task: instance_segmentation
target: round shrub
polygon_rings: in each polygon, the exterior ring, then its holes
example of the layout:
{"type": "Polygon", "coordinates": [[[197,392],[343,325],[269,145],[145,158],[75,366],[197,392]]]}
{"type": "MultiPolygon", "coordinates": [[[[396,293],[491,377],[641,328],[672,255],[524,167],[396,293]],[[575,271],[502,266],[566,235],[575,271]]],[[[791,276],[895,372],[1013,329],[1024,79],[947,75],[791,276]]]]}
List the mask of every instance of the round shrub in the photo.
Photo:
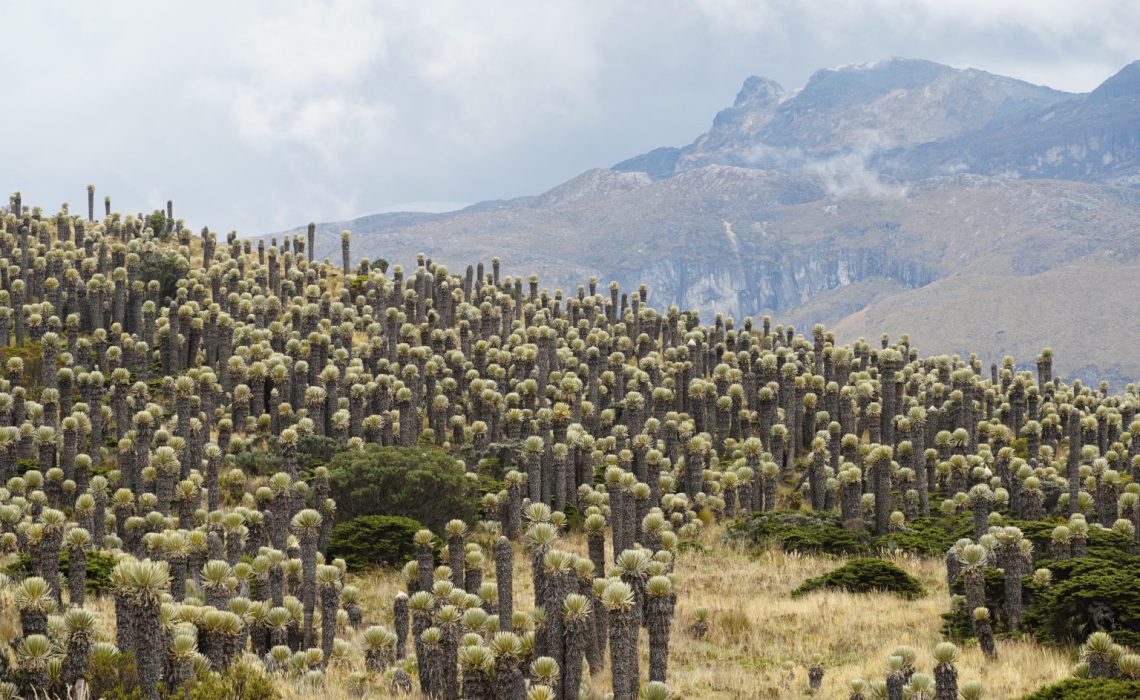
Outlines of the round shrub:
{"type": "MultiPolygon", "coordinates": [[[[303,475],[309,475],[318,467],[327,465],[330,460],[337,454],[347,449],[345,443],[331,437],[316,435],[302,435],[297,442],[297,451],[299,472],[303,475]]],[[[275,437],[273,441],[274,449],[280,451],[280,446],[275,437]]]]}
{"type": "Polygon", "coordinates": [[[328,552],[329,558],[343,558],[351,572],[378,566],[398,567],[415,557],[416,551],[413,539],[416,532],[423,528],[422,524],[412,519],[400,516],[364,515],[336,525],[332,530],[328,552]]]}
{"type": "Polygon", "coordinates": [[[460,463],[444,451],[434,448],[382,446],[370,443],[362,450],[349,450],[336,454],[328,463],[331,493],[337,504],[337,519],[342,522],[364,515],[398,515],[414,519],[433,531],[440,531],[449,520],[458,519],[470,522],[476,517],[479,501],[478,482],[468,477],[460,463]]]}
{"type": "Polygon", "coordinates": [[[921,584],[904,570],[882,559],[867,558],[854,560],[823,575],[806,580],[791,593],[793,597],[801,596],[809,592],[824,589],[840,590],[852,593],[885,592],[894,594],[907,599],[916,599],[925,595],[921,584]]]}

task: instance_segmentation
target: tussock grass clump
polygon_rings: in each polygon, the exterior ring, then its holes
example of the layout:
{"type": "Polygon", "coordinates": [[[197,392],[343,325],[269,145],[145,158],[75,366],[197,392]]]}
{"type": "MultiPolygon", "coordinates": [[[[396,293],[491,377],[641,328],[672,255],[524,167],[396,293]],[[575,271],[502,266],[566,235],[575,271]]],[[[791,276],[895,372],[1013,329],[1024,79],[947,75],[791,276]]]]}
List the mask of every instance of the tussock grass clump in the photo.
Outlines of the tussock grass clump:
{"type": "Polygon", "coordinates": [[[752,624],[748,617],[744,612],[737,609],[721,610],[717,615],[716,620],[716,624],[720,631],[729,639],[739,639],[745,634],[751,630],[752,624]]]}

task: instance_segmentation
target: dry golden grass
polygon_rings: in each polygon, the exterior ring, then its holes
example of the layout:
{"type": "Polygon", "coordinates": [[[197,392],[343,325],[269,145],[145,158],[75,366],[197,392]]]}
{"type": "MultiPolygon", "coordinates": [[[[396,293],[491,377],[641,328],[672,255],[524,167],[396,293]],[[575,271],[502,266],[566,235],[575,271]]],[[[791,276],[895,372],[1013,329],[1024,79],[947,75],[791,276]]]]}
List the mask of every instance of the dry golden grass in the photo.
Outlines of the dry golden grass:
{"type": "MultiPolygon", "coordinates": [[[[691,700],[817,698],[824,700],[847,700],[846,682],[851,678],[882,679],[885,659],[896,646],[907,644],[918,652],[918,670],[930,673],[933,665],[929,653],[940,640],[941,613],[948,607],[948,594],[942,561],[912,557],[896,557],[891,560],[921,581],[928,594],[914,602],[883,594],[861,595],[822,591],[793,599],[789,593],[803,581],[843,564],[843,559],[785,553],[774,549],[757,553],[724,539],[721,528],[713,526],[701,536],[701,547],[682,552],[676,563],[679,585],[669,664],[669,684],[682,697],[691,700]],[[825,673],[821,694],[807,695],[807,666],[815,653],[822,656],[825,673]],[[696,640],[686,631],[701,607],[710,612],[710,630],[705,640],[696,640]]],[[[980,679],[992,700],[1016,698],[1032,690],[1069,676],[1073,651],[1040,646],[1030,641],[998,641],[999,661],[988,665],[975,645],[965,645],[957,665],[960,681],[980,679]]],[[[361,668],[359,631],[340,629],[338,636],[351,642],[353,655],[330,666],[325,688],[302,687],[294,678],[281,678],[277,686],[287,700],[330,700],[349,696],[348,674],[361,668]]],[[[365,623],[391,625],[391,604],[404,582],[397,571],[379,570],[348,578],[361,589],[365,623]]],[[[517,549],[515,560],[515,609],[529,611],[534,606],[528,555],[517,549]]],[[[86,606],[100,616],[98,639],[113,642],[116,617],[110,596],[89,597],[86,606]]],[[[389,678],[372,678],[366,697],[383,699],[401,697],[389,694],[389,678]]],[[[591,700],[601,700],[610,686],[608,670],[593,679],[591,700]]],[[[560,547],[586,556],[585,540],[576,533],[558,542],[560,547]]],[[[13,613],[0,626],[0,639],[10,641],[16,637],[18,624],[13,613]]],[[[643,679],[647,669],[647,639],[643,631],[640,639],[643,679]]],[[[2,600],[2,609],[12,611],[11,600],[2,600]]]]}
{"type": "MultiPolygon", "coordinates": [[[[713,527],[702,536],[703,549],[681,553],[676,567],[680,583],[669,665],[669,683],[683,698],[706,700],[749,698],[806,698],[806,668],[814,654],[821,654],[826,673],[819,699],[844,700],[850,695],[845,686],[849,678],[882,679],[886,657],[897,645],[911,645],[918,653],[918,669],[929,674],[933,665],[929,653],[940,640],[940,614],[948,607],[948,595],[942,561],[900,556],[892,560],[922,582],[928,595],[911,602],[888,595],[857,595],[822,591],[793,600],[788,593],[805,579],[825,572],[842,563],[839,559],[767,551],[756,554],[724,540],[721,529],[713,527]],[[699,607],[711,611],[711,630],[704,640],[693,639],[686,631],[699,607]]],[[[999,641],[999,661],[987,665],[975,646],[966,646],[958,663],[960,680],[983,680],[989,699],[1012,698],[1068,676],[1071,663],[1069,652],[1025,642],[999,641]]],[[[376,571],[353,580],[364,591],[365,620],[391,625],[391,601],[403,584],[397,572],[376,571]]],[[[346,670],[330,672],[327,687],[320,691],[297,687],[293,681],[281,682],[281,691],[290,700],[346,697],[346,670]]],[[[530,610],[533,600],[528,557],[517,552],[515,571],[515,609],[530,610]]],[[[585,555],[585,541],[575,534],[560,543],[563,548],[585,555]]],[[[388,680],[376,678],[367,697],[388,698],[388,680]]],[[[602,698],[610,684],[607,672],[595,679],[592,698],[602,698]]],[[[645,632],[641,636],[643,678],[647,669],[645,632]]],[[[342,631],[342,635],[357,643],[353,632],[342,631]]]]}
{"type": "MultiPolygon", "coordinates": [[[[736,547],[717,546],[705,552],[684,555],[677,566],[683,582],[677,608],[678,620],[684,627],[699,607],[710,609],[713,626],[706,641],[698,642],[682,634],[671,655],[671,681],[676,690],[691,698],[806,698],[806,667],[814,654],[821,654],[826,673],[820,698],[847,698],[846,681],[852,678],[883,678],[885,659],[897,645],[910,645],[919,652],[918,669],[929,673],[933,664],[928,653],[940,640],[940,614],[949,606],[943,562],[902,556],[892,560],[923,583],[928,595],[914,602],[883,594],[859,595],[823,591],[794,599],[788,593],[806,578],[819,575],[843,562],[832,559],[770,551],[754,556],[736,547]]],[[[976,647],[966,647],[958,664],[960,679],[982,679],[991,698],[1010,698],[1066,676],[1071,662],[1064,652],[1025,642],[999,642],[999,662],[987,665],[976,647]]]]}

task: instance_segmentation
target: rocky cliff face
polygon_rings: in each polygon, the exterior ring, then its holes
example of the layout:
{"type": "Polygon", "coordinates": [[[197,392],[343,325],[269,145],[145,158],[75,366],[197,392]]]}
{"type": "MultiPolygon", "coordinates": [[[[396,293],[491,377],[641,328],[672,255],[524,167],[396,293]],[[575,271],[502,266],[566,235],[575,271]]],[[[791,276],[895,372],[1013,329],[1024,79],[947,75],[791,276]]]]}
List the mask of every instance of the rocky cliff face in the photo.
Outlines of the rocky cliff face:
{"type": "Polygon", "coordinates": [[[626,286],[639,280],[649,285],[657,305],[683,308],[706,309],[738,318],[763,312],[786,316],[821,294],[871,279],[887,280],[908,288],[921,288],[935,279],[935,272],[919,262],[897,258],[885,249],[869,249],[835,250],[827,248],[817,251],[804,250],[785,257],[744,256],[737,252],[726,255],[720,260],[708,263],[690,262],[683,256],[658,262],[636,271],[630,276],[626,286]]]}
{"type": "Polygon", "coordinates": [[[718,112],[708,132],[682,148],[663,147],[606,169],[592,170],[542,195],[474,205],[463,211],[436,215],[383,215],[319,226],[318,255],[339,256],[339,230],[354,231],[353,255],[410,262],[419,251],[452,267],[499,256],[506,274],[538,273],[546,284],[573,295],[590,275],[630,290],[645,282],[654,307],[676,306],[739,317],[766,313],[804,329],[818,321],[832,325],[848,338],[906,331],[923,350],[952,352],[968,348],[1030,362],[1042,346],[1053,345],[1061,371],[1110,374],[1114,379],[1140,376],[1140,358],[1132,359],[1140,334],[1121,325],[1117,336],[1090,341],[1079,333],[1087,314],[1130,306],[1140,287],[1140,262],[1140,191],[1126,186],[1140,184],[1140,63],[1132,64],[1088,95],[1069,94],[974,70],[959,70],[929,62],[898,59],[818,72],[797,92],[760,77],[748,78],[732,106],[718,112]]]}

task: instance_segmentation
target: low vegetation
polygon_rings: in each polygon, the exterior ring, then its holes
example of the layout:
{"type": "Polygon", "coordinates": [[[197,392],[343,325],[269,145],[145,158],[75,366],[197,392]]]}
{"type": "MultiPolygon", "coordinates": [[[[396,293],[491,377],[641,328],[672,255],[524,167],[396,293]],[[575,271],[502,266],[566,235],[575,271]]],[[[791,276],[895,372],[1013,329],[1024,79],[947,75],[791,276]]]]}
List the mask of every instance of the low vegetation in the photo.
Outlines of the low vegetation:
{"type": "Polygon", "coordinates": [[[416,551],[412,540],[416,533],[424,528],[422,523],[402,516],[362,515],[338,524],[332,530],[327,554],[331,557],[343,559],[349,571],[357,572],[376,567],[401,567],[414,558],[416,551]]]}
{"type": "Polygon", "coordinates": [[[327,464],[330,493],[336,502],[338,519],[344,520],[366,515],[394,515],[413,519],[438,533],[448,521],[457,518],[472,523],[479,511],[479,479],[466,471],[463,464],[447,453],[437,448],[386,446],[371,444],[359,450],[346,450],[333,455],[327,464]]]}
{"type": "Polygon", "coordinates": [[[879,559],[855,559],[823,575],[806,580],[791,592],[793,597],[801,596],[814,591],[829,589],[844,591],[851,593],[866,593],[871,592],[890,593],[906,599],[916,599],[923,595],[922,585],[902,569],[887,561],[879,559]]]}
{"type": "Polygon", "coordinates": [[[1114,679],[1077,679],[1073,678],[1057,683],[1024,696],[1020,700],[1132,700],[1140,696],[1140,680],[1114,679]]]}

